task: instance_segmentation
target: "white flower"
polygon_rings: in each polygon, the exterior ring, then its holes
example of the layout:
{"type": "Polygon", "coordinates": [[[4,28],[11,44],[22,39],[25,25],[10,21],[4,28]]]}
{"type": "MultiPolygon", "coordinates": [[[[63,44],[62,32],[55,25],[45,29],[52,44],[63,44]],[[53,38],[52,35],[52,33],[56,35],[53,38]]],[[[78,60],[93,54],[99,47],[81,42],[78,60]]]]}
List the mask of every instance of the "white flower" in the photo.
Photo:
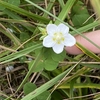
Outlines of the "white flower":
{"type": "Polygon", "coordinates": [[[53,48],[54,52],[58,54],[62,52],[64,48],[64,46],[72,46],[76,43],[76,39],[70,34],[69,33],[69,27],[65,26],[67,25],[61,24],[60,23],[57,27],[55,24],[48,24],[46,28],[47,32],[48,35],[43,39],[43,46],[46,47],[50,48],[51,46],[53,48]]]}

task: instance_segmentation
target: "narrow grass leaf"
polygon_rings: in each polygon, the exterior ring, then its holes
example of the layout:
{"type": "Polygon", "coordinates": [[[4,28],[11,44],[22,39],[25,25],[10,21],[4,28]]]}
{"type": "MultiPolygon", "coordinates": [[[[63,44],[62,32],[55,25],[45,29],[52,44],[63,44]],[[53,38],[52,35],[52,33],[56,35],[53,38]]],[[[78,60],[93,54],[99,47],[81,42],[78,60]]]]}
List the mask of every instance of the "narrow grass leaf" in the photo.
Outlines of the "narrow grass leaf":
{"type": "Polygon", "coordinates": [[[26,16],[35,20],[40,21],[46,23],[50,22],[49,21],[49,19],[43,17],[32,13],[27,11],[23,9],[8,3],[0,0],[0,5],[5,7],[6,8],[7,8],[19,14],[26,16]]]}
{"type": "MultiPolygon", "coordinates": [[[[72,86],[75,88],[91,88],[100,89],[100,84],[92,83],[76,83],[72,86]]],[[[70,89],[70,84],[68,83],[66,84],[65,84],[61,86],[58,87],[58,89],[70,89]]]]}
{"type": "Polygon", "coordinates": [[[62,9],[65,5],[63,0],[58,0],[58,1],[60,5],[62,9]]]}
{"type": "Polygon", "coordinates": [[[38,60],[39,62],[42,54],[42,51],[41,51],[36,58],[36,59],[31,62],[30,68],[28,72],[20,85],[17,90],[18,91],[21,89],[24,84],[28,79],[31,74],[36,67],[38,63],[38,60]]]}
{"type": "MultiPolygon", "coordinates": [[[[13,34],[9,31],[8,32],[4,26],[2,27],[4,28],[0,27],[0,32],[1,32],[5,35],[10,39],[12,40],[14,45],[18,46],[21,45],[20,40],[13,34]]],[[[1,26],[2,26],[2,25],[1,24],[1,26]]]]}
{"type": "Polygon", "coordinates": [[[100,16],[100,0],[92,0],[90,1],[93,6],[93,7],[95,11],[99,18],[100,16]]]}
{"type": "Polygon", "coordinates": [[[5,57],[0,58],[0,64],[1,64],[14,60],[23,56],[39,48],[40,48],[44,47],[40,44],[36,44],[36,45],[31,46],[18,52],[11,54],[5,57]]]}
{"type": "MultiPolygon", "coordinates": [[[[65,5],[65,7],[64,5],[58,17],[60,19],[63,21],[64,21],[64,20],[68,14],[73,5],[76,1],[77,0],[68,0],[65,5]]],[[[55,24],[59,24],[60,23],[58,19],[57,21],[56,19],[55,24]]]]}
{"type": "MultiPolygon", "coordinates": [[[[77,29],[78,32],[82,33],[94,28],[100,25],[100,23],[97,21],[94,22],[84,26],[77,29]]],[[[76,35],[79,34],[74,31],[69,32],[73,35],[76,35]]]]}
{"type": "Polygon", "coordinates": [[[64,72],[52,79],[46,83],[35,90],[34,91],[27,95],[23,98],[20,100],[30,100],[36,97],[40,94],[42,93],[51,87],[59,81],[72,69],[74,69],[72,68],[76,66],[73,66],[71,67],[64,72]]]}
{"type": "Polygon", "coordinates": [[[97,61],[100,61],[100,58],[92,52],[80,44],[78,43],[76,43],[76,46],[81,49],[84,53],[90,57],[91,57],[97,61]]]}

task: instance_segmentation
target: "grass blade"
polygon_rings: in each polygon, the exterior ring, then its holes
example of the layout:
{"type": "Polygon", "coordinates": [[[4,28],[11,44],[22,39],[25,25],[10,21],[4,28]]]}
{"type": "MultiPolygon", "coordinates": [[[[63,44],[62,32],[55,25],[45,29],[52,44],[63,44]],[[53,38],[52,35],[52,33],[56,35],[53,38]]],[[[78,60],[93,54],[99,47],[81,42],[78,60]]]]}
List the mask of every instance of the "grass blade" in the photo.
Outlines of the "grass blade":
{"type": "Polygon", "coordinates": [[[76,43],[76,46],[81,49],[84,53],[90,57],[94,58],[96,61],[100,61],[100,58],[92,52],[85,48],[85,47],[78,43],[76,43]]]}
{"type": "Polygon", "coordinates": [[[0,59],[0,63],[1,61],[0,65],[1,64],[8,62],[23,56],[39,48],[42,48],[42,45],[41,44],[37,44],[32,46],[31,46],[18,52],[14,53],[0,59]]]}
{"type": "Polygon", "coordinates": [[[48,21],[50,20],[46,18],[32,13],[27,11],[23,9],[8,3],[0,0],[0,5],[5,7],[6,8],[11,10],[22,15],[26,16],[35,20],[40,21],[46,23],[50,22],[48,21]]]}

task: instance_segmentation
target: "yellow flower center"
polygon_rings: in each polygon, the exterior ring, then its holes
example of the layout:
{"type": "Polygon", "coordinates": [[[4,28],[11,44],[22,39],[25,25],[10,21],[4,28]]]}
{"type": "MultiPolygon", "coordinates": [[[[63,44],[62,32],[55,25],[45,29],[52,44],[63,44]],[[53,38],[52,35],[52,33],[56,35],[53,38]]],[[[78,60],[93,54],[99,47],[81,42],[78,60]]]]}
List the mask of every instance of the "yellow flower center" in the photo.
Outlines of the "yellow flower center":
{"type": "Polygon", "coordinates": [[[62,44],[60,43],[63,42],[65,38],[64,37],[62,33],[60,32],[58,33],[54,33],[53,40],[55,42],[58,44],[62,44]]]}

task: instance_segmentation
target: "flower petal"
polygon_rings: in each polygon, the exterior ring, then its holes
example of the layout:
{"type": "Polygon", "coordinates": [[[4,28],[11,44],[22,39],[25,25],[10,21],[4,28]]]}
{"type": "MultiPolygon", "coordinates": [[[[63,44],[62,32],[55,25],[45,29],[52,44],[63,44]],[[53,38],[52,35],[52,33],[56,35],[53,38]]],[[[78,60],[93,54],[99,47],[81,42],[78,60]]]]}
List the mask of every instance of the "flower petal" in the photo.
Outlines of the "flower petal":
{"type": "Polygon", "coordinates": [[[71,46],[75,45],[76,41],[76,39],[70,34],[69,34],[65,37],[64,44],[66,46],[71,46]]]}
{"type": "Polygon", "coordinates": [[[64,45],[62,44],[56,44],[52,47],[54,51],[54,52],[58,54],[62,52],[64,48],[64,45]]]}
{"type": "Polygon", "coordinates": [[[48,24],[46,28],[48,34],[52,36],[55,34],[53,33],[56,33],[58,29],[58,27],[54,24],[48,24]]]}
{"type": "Polygon", "coordinates": [[[69,31],[69,27],[61,23],[61,24],[58,25],[58,27],[59,31],[63,33],[63,34],[67,34],[69,31]]]}
{"type": "Polygon", "coordinates": [[[48,35],[49,36],[46,36],[43,40],[43,46],[46,47],[51,47],[55,44],[52,39],[52,37],[48,35]]]}

